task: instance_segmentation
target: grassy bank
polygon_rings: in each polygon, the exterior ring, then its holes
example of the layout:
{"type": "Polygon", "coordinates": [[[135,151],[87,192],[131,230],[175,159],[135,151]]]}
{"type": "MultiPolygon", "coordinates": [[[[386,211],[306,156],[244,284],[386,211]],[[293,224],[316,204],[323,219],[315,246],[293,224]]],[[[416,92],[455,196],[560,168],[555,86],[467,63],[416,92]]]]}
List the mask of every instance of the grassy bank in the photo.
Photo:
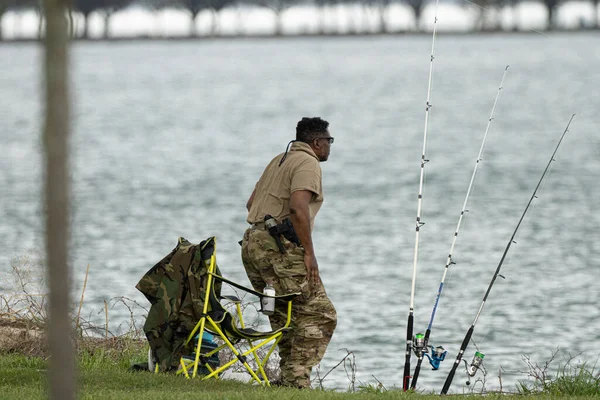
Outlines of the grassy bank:
{"type": "MultiPolygon", "coordinates": [[[[127,370],[131,364],[144,358],[144,349],[134,344],[119,353],[101,350],[93,354],[83,353],[78,356],[78,399],[115,399],[142,400],[179,399],[185,398],[196,399],[242,399],[246,400],[263,399],[299,400],[372,399],[440,399],[437,393],[423,393],[403,392],[399,390],[379,390],[373,387],[360,388],[352,393],[315,390],[304,390],[277,388],[265,388],[235,381],[220,381],[212,380],[202,381],[198,379],[189,380],[182,377],[166,374],[153,374],[146,371],[138,372],[131,372],[127,370]]],[[[13,354],[0,354],[0,399],[40,399],[47,398],[47,362],[44,358],[13,354]]],[[[475,398],[498,399],[509,396],[520,399],[600,399],[600,386],[597,379],[585,369],[580,369],[578,373],[569,376],[564,373],[548,383],[547,387],[514,394],[488,394],[484,396],[468,395],[449,395],[453,399],[471,399],[475,398]]]]}
{"type": "MultiPolygon", "coordinates": [[[[438,392],[406,392],[396,389],[374,386],[362,387],[352,379],[352,392],[337,392],[326,390],[304,390],[277,388],[265,388],[235,381],[188,379],[168,374],[153,374],[146,371],[131,372],[130,367],[147,359],[148,345],[143,333],[136,324],[132,304],[120,297],[115,303],[126,306],[131,314],[131,320],[125,333],[117,334],[108,329],[108,302],[103,302],[107,322],[102,326],[95,326],[81,317],[81,312],[87,279],[86,275],[79,303],[74,309],[72,317],[73,329],[73,348],[76,354],[78,399],[139,399],[148,400],[171,399],[277,399],[286,400],[383,399],[439,399],[438,392]]],[[[45,328],[47,321],[46,298],[43,282],[38,286],[33,284],[41,282],[35,267],[39,264],[30,258],[20,258],[15,261],[12,277],[16,283],[10,293],[0,293],[0,399],[23,400],[47,398],[47,379],[49,352],[45,338],[45,328]]],[[[452,399],[483,398],[490,399],[512,397],[523,399],[600,399],[600,376],[595,365],[572,365],[573,357],[569,358],[556,373],[550,373],[549,364],[555,362],[556,352],[551,359],[540,365],[525,356],[528,371],[524,372],[523,378],[529,377],[529,384],[521,383],[517,393],[489,393],[484,396],[470,395],[450,395],[452,399]]],[[[348,355],[337,365],[355,371],[354,355],[348,350],[348,355]]],[[[324,370],[322,378],[328,374],[324,370]]]]}
{"type": "MultiPolygon", "coordinates": [[[[180,399],[184,398],[203,399],[280,399],[284,400],[380,399],[402,398],[411,399],[430,399],[439,398],[438,392],[403,392],[395,388],[370,386],[362,387],[357,384],[352,392],[337,392],[326,390],[303,390],[279,388],[266,388],[236,381],[188,379],[170,374],[155,374],[145,371],[132,372],[130,367],[147,359],[147,342],[136,335],[93,337],[84,337],[81,330],[76,333],[73,347],[76,352],[78,399],[180,399]]],[[[0,317],[0,344],[5,343],[0,348],[0,399],[38,399],[47,398],[47,377],[49,355],[39,326],[13,320],[9,324],[0,317]]],[[[571,365],[572,357],[555,373],[549,373],[549,364],[555,361],[554,356],[542,366],[527,359],[529,372],[523,375],[530,378],[528,384],[522,383],[516,393],[489,393],[484,396],[470,395],[450,395],[454,399],[480,398],[499,399],[508,396],[524,399],[600,399],[600,375],[593,365],[571,365]]]]}

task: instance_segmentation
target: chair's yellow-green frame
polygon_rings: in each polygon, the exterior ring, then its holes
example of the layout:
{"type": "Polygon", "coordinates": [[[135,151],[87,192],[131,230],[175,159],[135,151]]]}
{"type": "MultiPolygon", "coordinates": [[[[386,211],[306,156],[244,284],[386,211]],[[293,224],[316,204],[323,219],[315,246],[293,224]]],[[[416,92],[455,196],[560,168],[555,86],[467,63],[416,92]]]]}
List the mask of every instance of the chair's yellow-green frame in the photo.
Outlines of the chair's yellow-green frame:
{"type": "Polygon", "coordinates": [[[183,374],[186,378],[219,379],[220,374],[239,361],[251,376],[250,382],[254,381],[264,386],[271,386],[265,370],[266,363],[284,334],[290,329],[292,312],[292,300],[301,293],[295,293],[282,296],[268,296],[233,282],[215,273],[216,267],[216,256],[213,252],[210,261],[202,316],[195,326],[185,342],[186,347],[197,335],[201,336],[197,341],[194,359],[181,358],[178,374],[183,374]],[[262,304],[263,297],[271,297],[279,301],[287,302],[287,317],[285,325],[278,329],[268,332],[261,332],[246,328],[242,313],[241,302],[236,296],[220,296],[235,304],[237,317],[241,327],[237,327],[234,320],[226,309],[222,307],[213,289],[215,280],[219,280],[260,298],[262,304]],[[202,347],[202,334],[205,330],[218,336],[225,343],[204,354],[201,353],[202,347]],[[208,358],[226,347],[236,356],[230,361],[214,369],[208,363],[208,358]],[[244,351],[239,351],[233,344],[245,340],[250,348],[244,351]],[[261,360],[257,350],[267,345],[271,345],[265,356],[261,360]],[[245,358],[251,355],[255,359],[257,367],[256,371],[252,368],[245,358]],[[204,365],[210,373],[206,375],[198,375],[199,365],[204,365]],[[217,313],[210,313],[209,306],[221,307],[217,313]]]}

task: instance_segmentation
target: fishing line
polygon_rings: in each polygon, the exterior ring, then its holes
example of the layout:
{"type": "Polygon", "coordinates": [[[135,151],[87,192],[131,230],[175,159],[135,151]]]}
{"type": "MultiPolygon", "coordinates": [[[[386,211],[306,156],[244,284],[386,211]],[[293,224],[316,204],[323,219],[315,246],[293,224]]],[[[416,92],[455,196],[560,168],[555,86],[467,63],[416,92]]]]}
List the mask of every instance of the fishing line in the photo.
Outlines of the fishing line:
{"type": "MultiPolygon", "coordinates": [[[[480,348],[476,343],[474,338],[471,336],[470,342],[475,346],[476,350],[476,355],[481,353],[481,364],[479,367],[483,372],[485,377],[486,372],[483,360],[483,353],[480,348]]],[[[548,182],[549,178],[540,181],[541,183],[537,192],[536,199],[543,193],[544,193],[545,187],[548,182]]],[[[521,221],[525,221],[526,217],[531,218],[535,211],[538,205],[538,202],[532,202],[530,210],[528,215],[523,217],[521,221]]],[[[482,337],[478,340],[480,343],[485,341],[485,340],[491,331],[493,327],[489,326],[482,337]]],[[[476,372],[476,368],[470,371],[474,374],[468,373],[466,385],[470,385],[470,379],[476,372]]],[[[554,164],[551,163],[547,169],[548,176],[550,176],[550,172],[554,169],[554,164]]],[[[495,310],[499,307],[499,303],[495,302],[491,307],[487,307],[491,310],[495,310]]],[[[510,257],[507,255],[504,261],[508,267],[510,263],[510,257]]],[[[469,372],[469,366],[465,359],[463,361],[467,369],[467,372],[469,372]]],[[[506,279],[502,274],[497,275],[503,279],[506,279]]],[[[513,239],[512,243],[517,243],[517,240],[513,239]]]]}
{"type": "MultiPolygon", "coordinates": [[[[524,222],[527,218],[531,218],[535,213],[536,208],[539,206],[539,202],[532,202],[530,210],[528,214],[523,220],[524,222]]],[[[491,332],[493,327],[489,325],[482,336],[478,340],[480,343],[485,341],[491,332]]],[[[545,186],[547,185],[549,178],[543,180],[538,191],[538,197],[545,192],[545,186]]],[[[490,306],[488,308],[491,312],[487,314],[493,314],[494,310],[498,309],[502,303],[495,302],[490,306]]],[[[480,348],[476,343],[472,336],[471,342],[475,347],[477,352],[483,354],[480,348]]],[[[548,177],[550,177],[552,171],[555,165],[551,163],[548,169],[548,177]]],[[[510,267],[510,259],[511,257],[507,255],[505,262],[505,267],[510,267]]],[[[501,278],[505,279],[504,275],[498,274],[501,278]]],[[[469,385],[471,381],[467,380],[467,385],[469,385]]],[[[518,241],[514,239],[513,243],[517,243],[518,241]]]]}
{"type": "Polygon", "coordinates": [[[423,140],[423,147],[420,165],[420,177],[417,207],[416,228],[411,287],[410,304],[407,325],[404,374],[403,372],[403,391],[408,390],[410,381],[410,363],[413,331],[414,311],[414,303],[418,257],[420,228],[424,225],[421,214],[422,210],[422,199],[424,179],[424,169],[425,165],[428,161],[425,156],[427,144],[427,137],[429,121],[429,111],[432,106],[431,101],[431,91],[433,79],[433,70],[435,55],[435,41],[437,30],[437,17],[439,0],[436,0],[430,60],[427,97],[425,111],[425,118],[423,140]]]}
{"type": "MultiPolygon", "coordinates": [[[[499,275],[500,269],[512,244],[515,243],[514,238],[528,210],[537,194],[540,187],[549,170],[551,165],[564,137],[568,131],[575,114],[573,114],[570,119],[551,157],[529,201],[526,206],[506,247],[485,294],[472,324],[465,336],[458,354],[450,372],[447,377],[441,392],[442,396],[447,393],[455,374],[456,370],[471,339],[476,324],[480,316],[487,299],[496,280],[499,275]]],[[[467,371],[473,377],[477,370],[482,363],[484,356],[482,353],[476,352],[472,362],[467,371]]]]}
{"type": "Polygon", "coordinates": [[[419,333],[412,339],[412,348],[418,359],[412,379],[411,389],[415,389],[419,375],[423,359],[426,356],[434,370],[439,369],[439,363],[445,359],[445,352],[442,346],[435,348],[428,343],[439,301],[444,285],[445,278],[450,265],[455,264],[452,258],[457,239],[463,218],[468,212],[467,206],[479,165],[482,160],[483,153],[488,134],[493,120],[498,101],[509,66],[506,66],[499,86],[497,90],[493,106],[488,121],[484,135],[475,163],[469,184],[454,233],[450,249],[439,286],[436,298],[430,318],[429,324],[424,335],[419,333]],[[432,350],[432,356],[427,353],[430,346],[432,350]]]}
{"type": "MultiPolygon", "coordinates": [[[[543,180],[538,193],[538,197],[542,197],[545,192],[545,187],[551,179],[557,179],[559,178],[551,173],[555,166],[553,162],[548,170],[548,178],[543,180]]],[[[524,220],[524,222],[527,218],[531,219],[536,213],[536,208],[541,204],[535,200],[531,206],[530,210],[524,220]]],[[[490,333],[493,331],[493,326],[490,324],[487,328],[484,335],[476,340],[480,343],[485,342],[490,333]]],[[[502,365],[498,368],[502,375],[517,375],[520,371],[507,371],[502,365]]],[[[492,314],[503,304],[495,301],[489,308],[492,312],[487,314],[492,314]]],[[[484,354],[472,336],[471,341],[478,353],[484,354]]],[[[480,368],[482,371],[485,379],[487,372],[485,368],[485,362],[482,362],[480,368]]],[[[504,266],[506,267],[510,267],[510,261],[511,255],[507,255],[504,266]]],[[[469,386],[472,384],[469,375],[467,375],[466,385],[469,386]]],[[[468,370],[469,366],[465,360],[462,360],[468,370]]],[[[493,300],[492,295],[488,298],[488,302],[493,300]]],[[[469,390],[474,391],[474,383],[469,390]]],[[[516,256],[513,252],[512,257],[516,256]]],[[[516,239],[514,243],[519,242],[516,239]]]]}
{"type": "MultiPolygon", "coordinates": [[[[539,205],[539,202],[534,201],[531,205],[530,209],[528,213],[523,220],[524,221],[532,217],[535,213],[536,209],[539,205]]],[[[545,186],[547,185],[549,178],[544,179],[541,184],[536,197],[540,197],[545,191],[545,186]]],[[[505,266],[510,268],[511,260],[511,255],[507,255],[505,259],[505,266]]],[[[497,302],[487,308],[491,311],[496,310],[501,305],[497,302]]],[[[491,327],[488,328],[484,335],[481,337],[480,342],[483,342],[484,340],[489,334],[491,330],[491,327]]],[[[550,177],[552,171],[554,167],[554,164],[550,164],[550,166],[548,169],[548,177],[550,177]]],[[[514,239],[512,243],[518,243],[518,240],[514,239]]],[[[506,278],[501,274],[498,276],[504,279],[506,278]]],[[[480,350],[476,345],[477,351],[481,351],[480,350]]],[[[472,338],[472,343],[475,344],[473,340],[472,338]]]]}

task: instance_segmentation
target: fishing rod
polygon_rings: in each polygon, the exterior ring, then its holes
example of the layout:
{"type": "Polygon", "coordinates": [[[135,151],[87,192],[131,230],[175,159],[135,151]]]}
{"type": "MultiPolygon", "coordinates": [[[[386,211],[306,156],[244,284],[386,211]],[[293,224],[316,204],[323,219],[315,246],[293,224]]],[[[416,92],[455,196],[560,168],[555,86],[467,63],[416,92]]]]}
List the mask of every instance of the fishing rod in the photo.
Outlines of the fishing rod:
{"type": "Polygon", "coordinates": [[[428,358],[430,364],[434,370],[437,370],[441,361],[445,359],[446,352],[442,346],[434,347],[428,344],[433,322],[443,288],[446,275],[450,265],[455,264],[452,258],[453,252],[464,215],[468,212],[467,205],[480,162],[482,158],[484,148],[499,97],[503,87],[503,83],[509,67],[508,64],[505,68],[495,99],[476,161],[455,231],[453,237],[450,249],[444,269],[438,291],[425,335],[417,333],[413,339],[412,347],[418,360],[412,378],[411,388],[415,390],[424,356],[428,358]],[[431,356],[427,353],[430,347],[432,352],[431,356]]]}
{"type": "MultiPolygon", "coordinates": [[[[490,283],[484,296],[481,304],[473,322],[466,334],[461,345],[459,352],[450,372],[447,377],[441,392],[442,395],[446,395],[451,384],[458,366],[467,347],[473,333],[476,324],[478,320],[489,294],[496,279],[499,275],[499,271],[512,244],[515,243],[514,238],[534,198],[537,198],[537,192],[549,169],[551,164],[554,160],[554,157],[560,146],[564,137],[568,131],[575,114],[573,114],[570,119],[544,171],[523,213],[520,218],[516,227],[507,245],[490,283]]],[[[480,352],[476,352],[472,364],[467,367],[467,371],[470,376],[474,376],[477,370],[483,362],[484,355],[480,352]]]]}
{"type": "Polygon", "coordinates": [[[425,224],[421,220],[422,199],[424,178],[424,170],[425,164],[429,161],[425,157],[429,118],[429,111],[432,106],[431,101],[431,91],[433,75],[435,41],[437,30],[437,13],[439,0],[436,0],[431,52],[426,105],[422,153],[420,167],[420,177],[417,207],[416,226],[416,232],[413,263],[411,290],[409,312],[407,326],[406,340],[405,361],[403,377],[403,391],[408,390],[410,381],[410,366],[412,342],[414,314],[414,302],[416,282],[420,228],[425,224]]]}

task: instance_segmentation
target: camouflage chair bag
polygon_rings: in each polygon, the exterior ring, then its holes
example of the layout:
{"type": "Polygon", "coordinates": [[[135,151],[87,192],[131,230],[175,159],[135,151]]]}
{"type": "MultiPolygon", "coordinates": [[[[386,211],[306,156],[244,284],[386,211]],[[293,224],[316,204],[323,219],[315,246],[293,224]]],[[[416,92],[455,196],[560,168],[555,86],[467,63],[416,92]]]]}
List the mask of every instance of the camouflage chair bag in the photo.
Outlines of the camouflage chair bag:
{"type": "MultiPolygon", "coordinates": [[[[215,238],[211,237],[199,244],[193,244],[180,236],[176,247],[166,256],[149,270],[135,286],[150,301],[151,305],[144,327],[144,331],[148,340],[154,358],[161,371],[169,371],[177,368],[181,357],[189,355],[194,351],[193,342],[186,345],[186,339],[202,316],[208,278],[208,267],[215,252],[215,238]]],[[[221,287],[221,282],[216,281],[213,289],[216,295],[220,297],[221,287]]]]}

